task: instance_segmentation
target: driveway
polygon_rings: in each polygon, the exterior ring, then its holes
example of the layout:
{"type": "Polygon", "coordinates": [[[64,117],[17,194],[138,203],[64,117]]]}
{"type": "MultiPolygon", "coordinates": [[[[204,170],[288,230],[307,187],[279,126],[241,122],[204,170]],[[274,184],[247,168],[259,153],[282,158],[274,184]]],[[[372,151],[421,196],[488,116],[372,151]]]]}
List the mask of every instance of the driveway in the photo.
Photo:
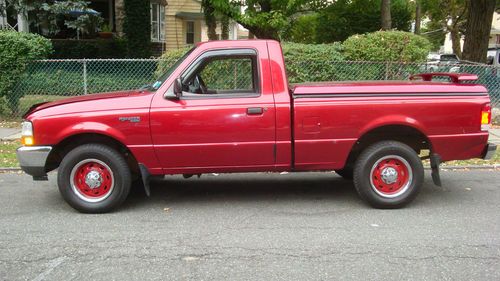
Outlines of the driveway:
{"type": "Polygon", "coordinates": [[[50,182],[32,182],[30,177],[22,174],[0,174],[0,280],[298,280],[500,280],[500,171],[449,171],[442,172],[443,188],[433,186],[428,173],[422,193],[408,208],[397,210],[378,210],[369,208],[359,200],[351,184],[332,173],[204,175],[200,178],[169,177],[152,185],[152,198],[146,198],[141,190],[135,190],[124,206],[115,213],[99,215],[88,215],[77,213],[63,202],[57,191],[54,174],[49,174],[50,182]]]}

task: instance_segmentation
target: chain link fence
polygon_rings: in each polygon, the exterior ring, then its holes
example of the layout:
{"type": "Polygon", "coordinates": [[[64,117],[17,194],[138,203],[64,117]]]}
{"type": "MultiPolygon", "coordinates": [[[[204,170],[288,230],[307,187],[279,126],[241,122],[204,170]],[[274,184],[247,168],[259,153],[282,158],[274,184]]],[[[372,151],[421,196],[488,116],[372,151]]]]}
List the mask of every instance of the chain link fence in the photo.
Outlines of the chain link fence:
{"type": "MultiPolygon", "coordinates": [[[[174,64],[175,60],[169,61],[157,59],[80,59],[76,60],[44,60],[34,61],[28,65],[23,77],[19,80],[12,92],[13,97],[3,98],[0,102],[0,117],[19,117],[34,104],[47,101],[51,101],[67,97],[94,93],[134,89],[153,82],[162,74],[157,69],[160,64],[162,69],[174,64]]],[[[289,83],[325,81],[396,80],[407,80],[410,75],[418,73],[431,72],[464,72],[478,75],[480,80],[473,82],[483,84],[488,88],[492,101],[493,106],[500,107],[500,69],[491,66],[471,64],[458,64],[412,63],[408,64],[383,62],[320,61],[306,61],[286,60],[289,83]]],[[[238,75],[239,79],[245,78],[238,74],[238,69],[233,66],[226,66],[222,68],[218,67],[209,70],[212,76],[203,79],[208,83],[217,83],[230,77],[230,73],[238,75]],[[218,77],[223,80],[214,79],[218,77]]]]}

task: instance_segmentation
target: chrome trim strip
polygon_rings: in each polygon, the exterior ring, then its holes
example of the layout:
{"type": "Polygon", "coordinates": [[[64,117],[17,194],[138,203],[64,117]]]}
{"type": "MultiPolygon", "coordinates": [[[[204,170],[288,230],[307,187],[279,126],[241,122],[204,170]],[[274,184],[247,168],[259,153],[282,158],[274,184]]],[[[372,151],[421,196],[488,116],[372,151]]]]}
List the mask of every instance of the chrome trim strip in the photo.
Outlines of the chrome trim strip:
{"type": "Polygon", "coordinates": [[[488,93],[376,93],[378,94],[372,93],[363,93],[341,94],[297,94],[293,93],[292,96],[294,99],[301,98],[329,98],[336,97],[334,98],[357,97],[402,97],[409,96],[414,97],[414,96],[418,97],[423,96],[425,97],[430,96],[488,96],[488,93]]]}

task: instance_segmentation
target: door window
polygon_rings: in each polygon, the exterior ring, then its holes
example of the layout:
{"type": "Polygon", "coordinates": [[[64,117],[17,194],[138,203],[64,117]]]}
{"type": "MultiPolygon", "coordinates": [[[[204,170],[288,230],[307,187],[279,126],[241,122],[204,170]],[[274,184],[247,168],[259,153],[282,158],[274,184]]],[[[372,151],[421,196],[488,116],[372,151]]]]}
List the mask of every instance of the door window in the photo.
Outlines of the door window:
{"type": "Polygon", "coordinates": [[[230,56],[226,57],[214,57],[202,63],[190,76],[190,78],[183,82],[184,91],[192,94],[201,95],[226,95],[257,94],[258,92],[256,85],[257,78],[256,61],[255,56],[230,56]]]}

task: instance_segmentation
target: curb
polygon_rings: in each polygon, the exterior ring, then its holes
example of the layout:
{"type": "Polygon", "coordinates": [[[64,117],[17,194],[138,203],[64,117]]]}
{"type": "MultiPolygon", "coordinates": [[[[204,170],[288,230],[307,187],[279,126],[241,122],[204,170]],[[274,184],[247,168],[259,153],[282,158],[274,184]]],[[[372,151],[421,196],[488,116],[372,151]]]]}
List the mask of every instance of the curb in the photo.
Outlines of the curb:
{"type": "MultiPolygon", "coordinates": [[[[466,170],[464,169],[473,170],[485,170],[500,169],[500,164],[496,164],[494,165],[478,165],[458,166],[440,166],[440,170],[466,170]]],[[[429,166],[424,166],[425,171],[426,170],[430,170],[432,168],[429,166]]]]}
{"type": "Polygon", "coordinates": [[[14,172],[21,171],[23,170],[19,167],[0,167],[0,173],[3,172],[14,172]]]}

